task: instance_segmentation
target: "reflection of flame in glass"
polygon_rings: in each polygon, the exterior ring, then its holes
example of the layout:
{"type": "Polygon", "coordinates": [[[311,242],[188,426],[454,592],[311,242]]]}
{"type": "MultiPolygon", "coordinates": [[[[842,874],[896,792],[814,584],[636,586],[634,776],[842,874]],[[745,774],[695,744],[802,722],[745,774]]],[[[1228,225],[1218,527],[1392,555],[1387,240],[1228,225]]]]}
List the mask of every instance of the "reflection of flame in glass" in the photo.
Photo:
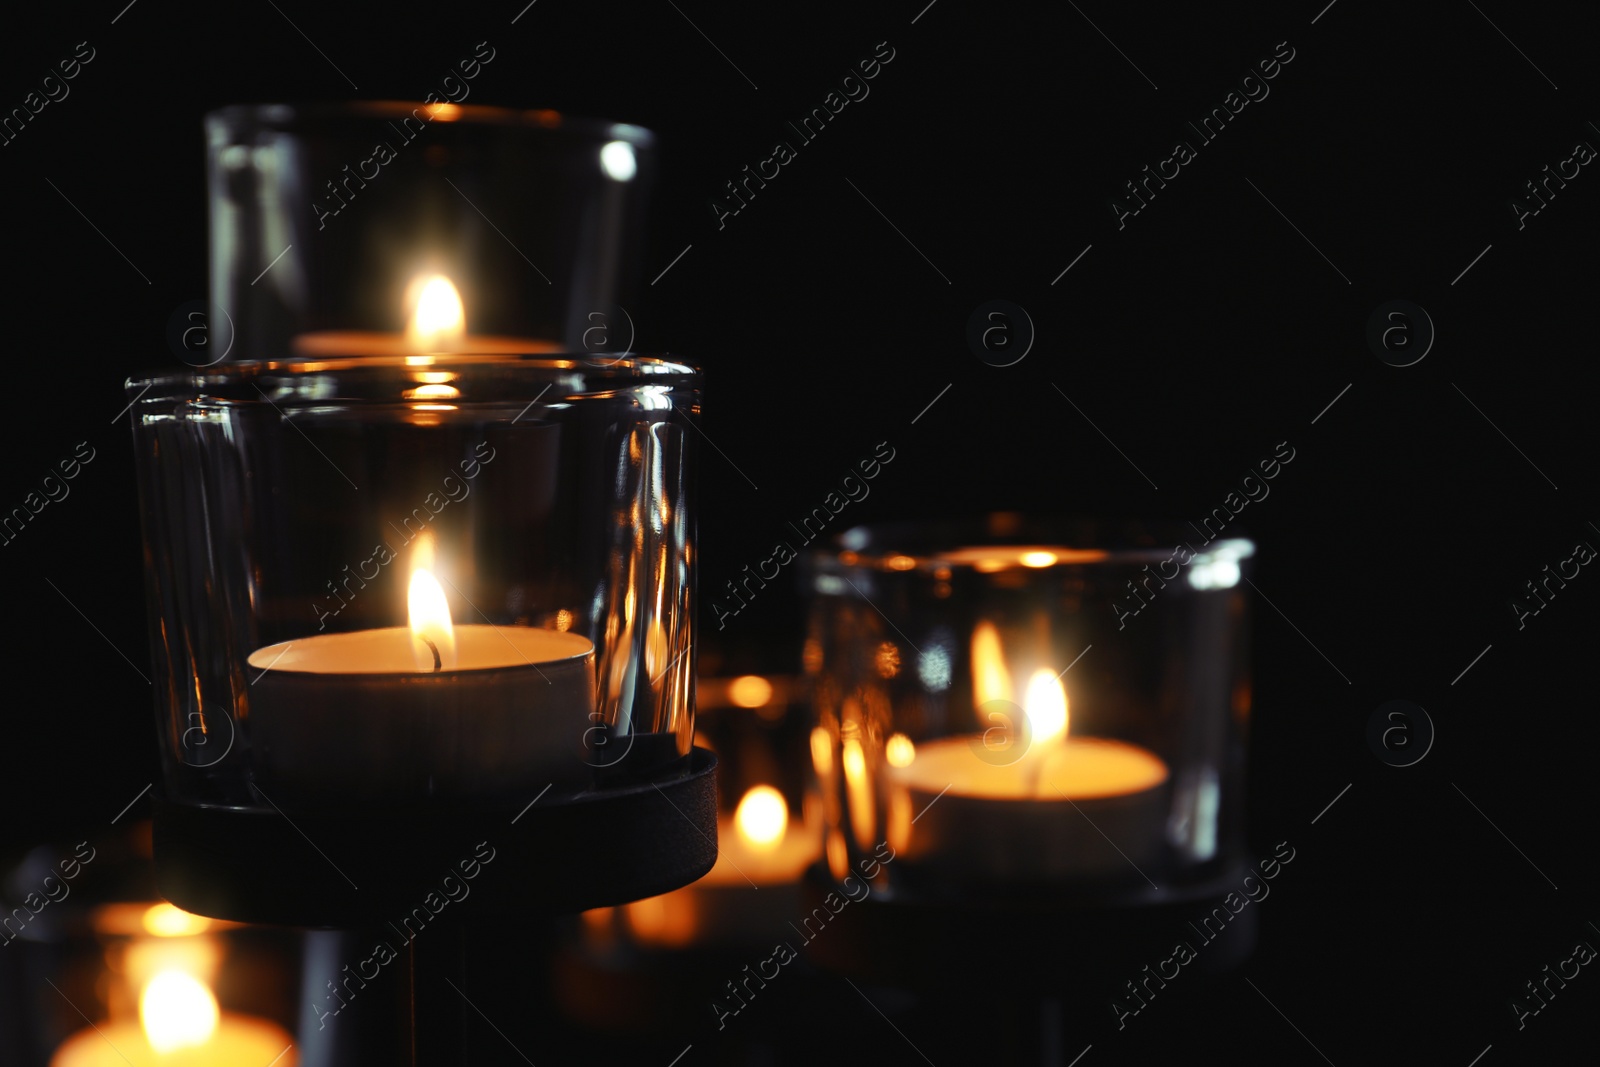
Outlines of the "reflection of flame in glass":
{"type": "Polygon", "coordinates": [[[885,757],[890,766],[898,768],[909,766],[915,758],[915,745],[909,737],[902,733],[895,733],[888,739],[885,749],[885,757]]]}
{"type": "Polygon", "coordinates": [[[811,753],[814,767],[819,778],[825,780],[832,774],[833,766],[831,738],[827,729],[818,725],[811,731],[810,738],[811,753]]]}
{"type": "Polygon", "coordinates": [[[159,1053],[164,1054],[183,1047],[203,1044],[210,1038],[217,1026],[219,1011],[215,996],[205,984],[191,975],[180,970],[166,970],[157,974],[146,984],[140,998],[140,1019],[149,1043],[159,1053]]]}
{"type": "Polygon", "coordinates": [[[406,399],[417,400],[451,400],[460,398],[460,390],[454,386],[446,384],[423,384],[404,391],[403,395],[406,399]]]}
{"type": "Polygon", "coordinates": [[[659,615],[651,619],[646,631],[646,640],[644,654],[646,673],[651,684],[659,682],[664,674],[676,663],[678,657],[670,657],[666,630],[659,615]]]}
{"type": "Polygon", "coordinates": [[[871,847],[875,817],[872,785],[867,776],[864,751],[860,739],[846,738],[842,747],[842,762],[851,816],[851,821],[857,844],[864,848],[871,847]]]}
{"type": "Polygon", "coordinates": [[[408,593],[408,604],[414,661],[418,670],[428,672],[454,669],[456,662],[455,638],[448,603],[439,582],[427,569],[419,568],[413,571],[408,593]]]}
{"type": "Polygon", "coordinates": [[[971,642],[972,673],[974,689],[974,707],[980,709],[986,704],[995,700],[1012,701],[1012,683],[1005,663],[998,631],[992,623],[986,620],[979,623],[973,630],[971,642]]]}
{"type": "Polygon", "coordinates": [[[842,834],[837,831],[830,831],[826,837],[825,852],[829,869],[834,878],[842,882],[850,873],[848,846],[842,834]]]}
{"type": "Polygon", "coordinates": [[[907,849],[910,844],[914,818],[910,793],[903,789],[894,789],[890,791],[886,838],[891,848],[898,852],[907,849]]]}
{"type": "Polygon", "coordinates": [[[459,346],[466,333],[463,303],[458,291],[449,278],[441,274],[419,279],[411,284],[415,293],[413,309],[406,331],[409,343],[418,352],[452,351],[459,346]]]}
{"type": "Polygon", "coordinates": [[[1060,680],[1049,668],[1040,668],[1031,676],[1025,700],[1025,708],[1034,744],[1058,742],[1067,736],[1069,721],[1068,697],[1060,680]]]}
{"type": "Polygon", "coordinates": [[[147,933],[159,937],[181,937],[203,933],[211,927],[213,920],[187,912],[167,902],[161,902],[148,907],[142,917],[142,926],[147,933]]]}
{"type": "Polygon", "coordinates": [[[786,803],[781,793],[773,786],[762,784],[753,787],[744,794],[736,809],[734,820],[736,830],[742,840],[758,852],[770,852],[780,844],[786,831],[789,815],[786,803]]]}

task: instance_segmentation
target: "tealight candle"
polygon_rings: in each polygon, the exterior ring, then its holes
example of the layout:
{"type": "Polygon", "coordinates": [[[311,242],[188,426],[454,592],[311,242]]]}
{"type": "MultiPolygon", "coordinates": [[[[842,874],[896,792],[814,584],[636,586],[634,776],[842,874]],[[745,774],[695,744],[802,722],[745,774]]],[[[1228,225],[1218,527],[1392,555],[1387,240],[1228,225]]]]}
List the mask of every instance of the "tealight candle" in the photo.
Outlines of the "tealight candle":
{"type": "Polygon", "coordinates": [[[747,789],[731,817],[718,818],[718,857],[711,871],[694,884],[663,895],[629,903],[623,909],[628,928],[639,944],[671,948],[762,942],[785,931],[785,923],[800,911],[799,878],[821,852],[821,827],[811,820],[791,820],[782,792],[765,783],[747,789]]]}
{"type": "Polygon", "coordinates": [[[205,983],[182,970],[162,970],[148,981],[140,997],[140,1020],[100,1024],[75,1032],[60,1046],[50,1060],[50,1067],[220,1067],[249,1064],[294,1067],[298,1057],[291,1038],[282,1028],[265,1019],[219,1011],[215,997],[205,983]]]}
{"type": "Polygon", "coordinates": [[[317,635],[263,647],[248,656],[249,666],[260,674],[250,688],[249,726],[260,781],[274,785],[296,801],[336,795],[372,799],[509,795],[552,784],[580,787],[588,781],[592,766],[585,760],[586,736],[594,727],[593,643],[579,634],[523,626],[453,625],[444,592],[427,568],[414,570],[409,595],[410,626],[317,635]]]}
{"type": "MultiPolygon", "coordinates": [[[[1146,748],[1117,740],[1069,736],[1069,704],[1061,678],[1047,667],[1032,674],[1025,698],[1026,734],[1018,738],[1020,723],[1006,723],[1009,745],[990,745],[990,733],[950,736],[916,744],[903,734],[893,734],[885,747],[885,776],[889,790],[888,840],[908,865],[934,865],[945,875],[972,880],[1036,880],[1115,877],[1157,857],[1161,847],[1169,774],[1166,764],[1146,748]]],[[[1008,699],[1010,685],[993,628],[981,623],[974,633],[975,683],[980,711],[992,701],[1008,699]]]]}
{"type": "Polygon", "coordinates": [[[474,335],[467,332],[464,304],[456,286],[446,275],[420,276],[412,282],[408,302],[412,309],[404,333],[361,330],[325,330],[300,333],[291,341],[295,355],[303,357],[338,356],[419,356],[447,353],[494,354],[525,354],[563,351],[564,346],[550,340],[498,335],[474,335]]]}
{"type": "Polygon", "coordinates": [[[73,1034],[55,1051],[49,1067],[230,1067],[235,1064],[254,1064],[260,1067],[292,1067],[298,1057],[288,1033],[267,1019],[221,1012],[211,988],[223,951],[210,933],[238,925],[191,914],[169,904],[124,902],[104,905],[94,912],[95,932],[120,939],[108,949],[110,1018],[73,1034]]]}

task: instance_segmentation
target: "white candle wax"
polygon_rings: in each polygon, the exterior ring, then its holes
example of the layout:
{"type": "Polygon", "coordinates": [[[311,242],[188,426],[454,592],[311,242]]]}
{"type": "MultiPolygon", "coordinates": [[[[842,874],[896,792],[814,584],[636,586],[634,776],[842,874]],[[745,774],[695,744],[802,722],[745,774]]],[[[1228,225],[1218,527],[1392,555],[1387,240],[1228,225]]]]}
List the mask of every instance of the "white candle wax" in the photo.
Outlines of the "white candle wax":
{"type": "Polygon", "coordinates": [[[383,799],[520,794],[552,784],[576,788],[587,784],[592,767],[586,760],[586,734],[596,726],[592,642],[579,634],[516,626],[464,625],[454,627],[455,662],[439,670],[419,669],[411,628],[399,627],[314,636],[260,648],[247,659],[252,670],[262,672],[249,688],[248,734],[260,782],[276,784],[298,801],[332,797],[383,799]]]}
{"type": "Polygon", "coordinates": [[[457,354],[534,354],[564,352],[567,348],[551,340],[499,335],[464,335],[450,339],[446,346],[434,351],[420,348],[407,334],[352,330],[330,330],[301,333],[292,339],[292,350],[298,357],[383,356],[407,356],[457,354]]]}
{"type": "Polygon", "coordinates": [[[907,865],[937,869],[942,877],[979,881],[1033,881],[1138,877],[1131,865],[1145,866],[1157,860],[1162,845],[1168,794],[1168,766],[1145,748],[1110,739],[1071,737],[1036,746],[1014,762],[1000,765],[981,757],[981,734],[921,742],[907,766],[883,768],[889,787],[889,841],[907,865]]]}

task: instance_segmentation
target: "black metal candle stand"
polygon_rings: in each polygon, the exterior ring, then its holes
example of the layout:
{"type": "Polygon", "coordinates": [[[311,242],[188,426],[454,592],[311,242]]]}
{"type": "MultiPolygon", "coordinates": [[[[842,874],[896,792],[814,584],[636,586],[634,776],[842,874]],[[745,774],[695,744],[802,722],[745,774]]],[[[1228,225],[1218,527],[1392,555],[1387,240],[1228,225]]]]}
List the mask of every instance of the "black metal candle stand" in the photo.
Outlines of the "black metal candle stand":
{"type": "Polygon", "coordinates": [[[612,786],[567,798],[516,798],[498,806],[395,806],[368,812],[256,810],[177,803],[157,795],[154,805],[154,851],[158,889],[170,901],[198,914],[244,922],[353,929],[400,923],[417,908],[436,912],[470,892],[473,915],[513,915],[525,918],[574,912],[644,898],[686,885],[709,871],[716,859],[716,756],[698,747],[676,771],[648,780],[612,786]]]}
{"type": "Polygon", "coordinates": [[[1191,945],[1202,970],[1214,973],[1229,972],[1250,957],[1257,940],[1257,909],[1250,907],[1204,926],[1212,904],[1218,904],[1249,872],[1243,866],[1187,888],[1114,903],[1074,900],[1058,896],[1018,900],[978,895],[959,901],[897,900],[875,893],[841,907],[838,888],[822,865],[809,869],[802,886],[807,916],[820,908],[831,920],[826,930],[807,943],[806,956],[818,967],[837,974],[912,991],[938,992],[966,986],[975,974],[1008,974],[1041,995],[1086,996],[1117,993],[1105,987],[1106,977],[1159,949],[1166,955],[1178,941],[1191,945]]]}

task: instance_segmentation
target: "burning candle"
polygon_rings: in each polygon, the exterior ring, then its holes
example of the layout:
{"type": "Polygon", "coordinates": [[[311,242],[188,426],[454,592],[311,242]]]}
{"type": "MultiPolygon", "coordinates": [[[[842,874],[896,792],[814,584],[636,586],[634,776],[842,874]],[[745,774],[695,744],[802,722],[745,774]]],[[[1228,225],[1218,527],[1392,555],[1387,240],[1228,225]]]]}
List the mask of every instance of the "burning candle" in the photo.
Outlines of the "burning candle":
{"type": "Polygon", "coordinates": [[[50,1067],[220,1067],[237,1064],[270,1064],[274,1067],[294,1067],[298,1056],[286,1031],[268,1020],[237,1014],[220,1012],[214,994],[204,982],[185,971],[174,969],[157,972],[144,987],[139,1002],[140,1021],[101,1024],[76,1032],[59,1047],[50,1061],[50,1067]]]}
{"type": "MultiPolygon", "coordinates": [[[[981,734],[965,734],[914,743],[903,734],[892,735],[884,749],[884,776],[888,784],[889,841],[907,864],[938,868],[942,875],[970,880],[1043,880],[1135,875],[1130,866],[1154,861],[1162,845],[1169,768],[1152,751],[1111,738],[1071,737],[1068,695],[1059,675],[1047,666],[1030,674],[1024,699],[1025,723],[1005,721],[981,734]]],[[[980,716],[998,718],[995,701],[1008,700],[1012,684],[995,628],[982,622],[973,634],[974,694],[980,716]]],[[[857,825],[857,844],[870,848],[874,842],[861,838],[857,825]]],[[[844,748],[848,778],[850,748],[844,748]]]]}
{"type": "Polygon", "coordinates": [[[210,932],[238,925],[197,916],[167,904],[106,904],[94,916],[97,933],[133,938],[108,955],[121,978],[112,988],[110,1020],[74,1033],[56,1050],[49,1067],[229,1067],[236,1063],[292,1067],[298,1058],[290,1037],[282,1028],[265,1019],[220,1011],[210,986],[222,954],[210,932]],[[137,1019],[130,1002],[137,1000],[137,1019]]]}
{"type": "Polygon", "coordinates": [[[264,647],[248,656],[249,667],[260,673],[250,688],[250,734],[261,779],[298,801],[337,795],[375,799],[516,795],[554,783],[578,788],[589,782],[585,737],[594,727],[593,643],[579,634],[522,626],[454,625],[445,592],[428,567],[414,567],[409,586],[409,626],[316,635],[264,647]]]}
{"type": "MultiPolygon", "coordinates": [[[[759,943],[779,932],[799,908],[798,881],[805,870],[820,854],[820,827],[811,820],[792,820],[782,793],[770,785],[758,784],[745,792],[731,817],[718,819],[718,857],[712,870],[696,883],[673,892],[627,904],[621,910],[631,936],[641,944],[667,948],[714,944],[759,943]]],[[[611,909],[600,909],[585,916],[592,923],[611,913],[611,909]]]]}
{"type": "Polygon", "coordinates": [[[551,340],[493,335],[468,334],[464,304],[456,285],[444,274],[424,274],[412,279],[403,303],[411,309],[403,332],[340,330],[313,331],[297,335],[292,342],[295,355],[305,357],[334,356],[389,356],[420,357],[443,353],[508,354],[559,352],[565,347],[551,340]]]}

